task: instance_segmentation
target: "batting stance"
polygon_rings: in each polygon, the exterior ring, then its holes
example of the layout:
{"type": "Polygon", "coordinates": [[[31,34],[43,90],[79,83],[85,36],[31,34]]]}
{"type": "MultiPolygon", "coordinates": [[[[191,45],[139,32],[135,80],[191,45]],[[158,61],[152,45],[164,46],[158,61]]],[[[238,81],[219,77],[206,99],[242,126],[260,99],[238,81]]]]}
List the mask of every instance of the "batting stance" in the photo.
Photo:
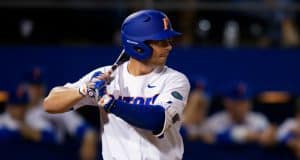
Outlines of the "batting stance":
{"type": "Polygon", "coordinates": [[[121,64],[113,73],[110,66],[99,68],[89,73],[76,82],[53,88],[49,95],[44,99],[44,109],[48,112],[53,113],[57,113],[69,111],[73,107],[74,109],[86,105],[95,105],[99,106],[101,113],[101,120],[103,128],[101,136],[102,140],[103,155],[104,159],[131,160],[169,160],[182,159],[183,151],[183,143],[179,131],[181,123],[182,112],[186,103],[188,94],[190,89],[190,85],[186,77],[181,73],[170,68],[165,65],[167,58],[172,49],[172,38],[181,34],[174,31],[168,18],[163,12],[156,10],[142,10],[129,15],[124,21],[122,25],[121,32],[123,46],[126,54],[130,56],[129,60],[121,64]]]}

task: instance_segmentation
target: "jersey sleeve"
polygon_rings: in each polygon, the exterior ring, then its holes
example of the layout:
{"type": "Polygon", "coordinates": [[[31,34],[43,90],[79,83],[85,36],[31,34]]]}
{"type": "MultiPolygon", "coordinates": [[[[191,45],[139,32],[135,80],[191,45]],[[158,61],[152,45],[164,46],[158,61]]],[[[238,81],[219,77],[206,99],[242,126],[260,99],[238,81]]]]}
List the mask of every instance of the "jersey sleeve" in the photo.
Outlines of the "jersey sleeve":
{"type": "MultiPolygon", "coordinates": [[[[78,88],[85,83],[86,83],[90,80],[92,76],[95,72],[99,72],[99,71],[103,72],[103,73],[108,71],[110,67],[111,66],[106,66],[94,70],[87,74],[77,81],[73,83],[71,83],[69,82],[64,85],[64,87],[71,88],[78,88]]],[[[82,99],[72,107],[72,108],[76,110],[77,109],[81,107],[86,105],[97,106],[97,102],[92,98],[88,97],[86,97],[82,99]]]]}
{"type": "Polygon", "coordinates": [[[177,122],[181,122],[182,118],[182,113],[187,102],[188,97],[190,89],[190,85],[188,79],[182,74],[178,75],[170,76],[168,80],[166,80],[165,88],[163,90],[159,95],[155,101],[154,104],[159,105],[165,108],[165,119],[164,126],[160,133],[157,133],[156,136],[162,136],[165,131],[176,124],[180,124],[177,122]]]}
{"type": "Polygon", "coordinates": [[[252,119],[254,120],[252,120],[255,126],[255,131],[260,132],[261,132],[268,128],[270,125],[268,120],[264,115],[256,113],[256,116],[252,119]]]}
{"type": "Polygon", "coordinates": [[[30,125],[32,127],[39,130],[53,130],[53,128],[49,121],[46,120],[48,119],[46,119],[41,115],[37,115],[30,117],[26,117],[26,120],[30,125]]]}
{"type": "Polygon", "coordinates": [[[279,128],[277,134],[277,141],[283,144],[287,143],[290,139],[294,138],[294,136],[292,132],[292,129],[297,127],[297,125],[294,120],[290,119],[286,120],[279,128]]]}
{"type": "Polygon", "coordinates": [[[224,112],[220,111],[222,112],[216,113],[207,119],[207,120],[204,125],[207,131],[212,134],[216,134],[220,133],[224,131],[228,125],[227,126],[227,121],[228,121],[226,117],[224,112]]]}
{"type": "Polygon", "coordinates": [[[35,121],[31,121],[30,126],[38,130],[41,134],[41,139],[40,141],[44,143],[51,144],[56,144],[60,142],[60,140],[57,132],[56,132],[54,127],[46,120],[42,118],[36,118],[35,121]]]}

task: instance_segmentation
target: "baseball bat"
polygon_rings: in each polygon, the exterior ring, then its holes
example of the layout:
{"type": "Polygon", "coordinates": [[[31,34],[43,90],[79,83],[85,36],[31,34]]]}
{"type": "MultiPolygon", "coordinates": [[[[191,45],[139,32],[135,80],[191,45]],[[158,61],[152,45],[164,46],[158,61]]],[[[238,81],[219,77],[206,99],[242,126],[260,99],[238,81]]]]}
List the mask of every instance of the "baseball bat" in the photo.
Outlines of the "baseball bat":
{"type": "MultiPolygon", "coordinates": [[[[113,79],[114,78],[110,77],[111,75],[117,68],[119,66],[128,60],[129,60],[130,56],[129,58],[129,55],[126,54],[124,49],[123,49],[114,63],[109,70],[110,71],[108,71],[105,73],[104,73],[106,76],[105,75],[106,79],[105,77],[106,81],[106,84],[110,84],[113,79]]],[[[98,94],[99,96],[98,90],[96,90],[96,95],[95,97],[97,102],[99,100],[98,97],[99,99],[98,94]]]]}
{"type": "Polygon", "coordinates": [[[111,75],[117,68],[119,66],[128,60],[129,60],[130,56],[129,55],[125,53],[125,49],[123,49],[114,63],[109,70],[105,73],[104,73],[106,76],[105,80],[106,79],[107,84],[111,84],[110,83],[113,79],[114,78],[110,77],[111,75]]]}
{"type": "Polygon", "coordinates": [[[114,63],[111,67],[110,71],[112,72],[116,70],[118,66],[122,64],[126,61],[129,60],[129,55],[125,54],[125,49],[123,49],[114,63]]]}

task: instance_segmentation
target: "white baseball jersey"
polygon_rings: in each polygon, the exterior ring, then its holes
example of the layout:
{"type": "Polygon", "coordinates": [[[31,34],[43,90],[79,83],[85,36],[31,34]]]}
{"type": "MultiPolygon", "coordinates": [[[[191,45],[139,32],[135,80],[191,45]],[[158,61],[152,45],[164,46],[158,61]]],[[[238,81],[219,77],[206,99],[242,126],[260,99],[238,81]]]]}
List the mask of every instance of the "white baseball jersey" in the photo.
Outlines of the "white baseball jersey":
{"type": "MultiPolygon", "coordinates": [[[[159,138],[153,135],[151,131],[135,127],[113,114],[106,114],[101,108],[101,120],[103,129],[101,134],[103,159],[107,160],[173,160],[182,159],[183,151],[183,143],[179,131],[181,123],[182,112],[186,103],[190,87],[188,80],[184,75],[166,66],[154,69],[151,73],[145,75],[137,76],[131,75],[127,69],[128,62],[126,62],[119,66],[113,74],[114,80],[107,87],[107,92],[112,95],[117,99],[122,100],[127,103],[136,104],[146,104],[161,105],[165,108],[167,107],[166,103],[173,102],[171,106],[174,109],[178,112],[180,119],[169,128],[165,130],[163,138],[159,138]]],[[[65,87],[79,87],[90,80],[93,74],[98,71],[105,72],[111,67],[109,66],[94,70],[75,83],[71,84],[71,83],[66,84],[65,87]]],[[[96,101],[93,98],[85,97],[73,107],[77,108],[84,105],[97,105],[96,101]]]]}
{"type": "Polygon", "coordinates": [[[243,127],[250,131],[257,132],[263,131],[265,129],[269,126],[269,124],[265,116],[261,114],[253,112],[249,112],[246,116],[245,118],[245,122],[242,124],[237,124],[232,121],[228,112],[224,111],[220,111],[222,112],[217,113],[208,119],[206,126],[206,127],[210,132],[218,134],[219,133],[221,133],[230,128],[235,127],[243,127]]]}
{"type": "Polygon", "coordinates": [[[33,108],[31,108],[26,111],[26,115],[25,118],[27,123],[32,127],[39,130],[49,130],[53,131],[54,129],[54,128],[50,122],[42,116],[45,112],[41,106],[41,109],[33,108]]]}
{"type": "Polygon", "coordinates": [[[19,129],[19,125],[17,121],[13,119],[9,113],[5,112],[1,114],[0,117],[0,129],[6,129],[14,131],[18,131],[19,129]]]}
{"type": "Polygon", "coordinates": [[[67,132],[70,136],[75,136],[76,132],[80,126],[87,124],[84,120],[80,115],[75,112],[68,112],[56,114],[50,114],[44,111],[43,106],[42,108],[42,103],[40,103],[36,106],[32,107],[28,110],[26,114],[26,118],[31,126],[37,126],[34,128],[49,128],[49,124],[53,128],[54,128],[56,133],[58,137],[59,142],[64,142],[64,139],[67,132]],[[43,121],[45,123],[42,123],[36,120],[39,119],[43,121]]]}
{"type": "MultiPolygon", "coordinates": [[[[54,129],[50,123],[41,117],[39,116],[34,116],[35,114],[34,115],[29,117],[27,115],[25,118],[25,122],[31,127],[40,131],[45,131],[54,132],[54,129]]],[[[0,115],[0,128],[4,128],[13,131],[19,131],[20,127],[18,122],[14,119],[13,119],[9,113],[5,112],[4,113],[0,115]]]]}
{"type": "Polygon", "coordinates": [[[298,128],[300,127],[300,123],[295,120],[297,119],[292,118],[288,118],[288,119],[283,122],[283,123],[279,128],[277,134],[277,140],[281,142],[283,142],[287,136],[291,133],[294,128],[298,128]]]}
{"type": "Polygon", "coordinates": [[[184,125],[184,127],[186,130],[188,135],[190,136],[194,136],[201,135],[207,133],[206,125],[205,127],[206,122],[201,122],[203,123],[195,124],[188,124],[184,125]]]}

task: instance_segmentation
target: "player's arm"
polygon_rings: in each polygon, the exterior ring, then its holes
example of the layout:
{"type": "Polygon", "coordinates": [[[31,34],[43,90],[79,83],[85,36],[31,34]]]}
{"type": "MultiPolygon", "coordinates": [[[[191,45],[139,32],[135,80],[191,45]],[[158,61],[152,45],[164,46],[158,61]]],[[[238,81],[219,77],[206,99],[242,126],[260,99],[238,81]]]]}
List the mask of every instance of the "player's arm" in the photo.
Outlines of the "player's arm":
{"type": "Polygon", "coordinates": [[[300,138],[298,136],[300,132],[298,131],[300,131],[298,127],[293,127],[288,129],[286,128],[288,127],[284,126],[280,128],[279,133],[280,134],[281,134],[278,138],[279,143],[285,146],[286,146],[291,149],[294,154],[299,158],[300,156],[300,142],[299,144],[300,138]],[[283,134],[282,133],[282,129],[286,129],[285,130],[283,134]]]}
{"type": "Polygon", "coordinates": [[[271,124],[270,125],[270,126],[266,128],[260,136],[259,139],[259,143],[266,146],[275,144],[276,142],[276,135],[277,127],[275,125],[271,124]]]}
{"type": "Polygon", "coordinates": [[[297,123],[292,119],[287,119],[278,129],[277,136],[277,140],[279,144],[286,146],[292,150],[296,155],[300,157],[300,145],[299,141],[300,141],[299,137],[300,133],[300,130],[297,123]]]}
{"type": "MultiPolygon", "coordinates": [[[[264,116],[256,116],[255,121],[256,122],[253,122],[256,126],[255,130],[250,130],[248,126],[246,125],[233,125],[233,126],[222,131],[216,132],[215,131],[216,141],[217,143],[234,144],[241,144],[254,142],[266,145],[272,144],[274,131],[271,127],[264,116]]],[[[212,128],[218,128],[216,127],[212,127],[215,126],[222,125],[222,119],[218,119],[216,120],[210,124],[212,128]]]]}
{"type": "Polygon", "coordinates": [[[151,131],[155,134],[160,132],[163,128],[165,119],[165,109],[160,105],[150,105],[132,104],[126,103],[120,100],[114,100],[111,96],[107,95],[105,95],[101,100],[105,101],[100,103],[106,103],[103,105],[106,112],[115,114],[117,116],[121,118],[130,124],[140,128],[146,129],[151,131]],[[105,102],[106,100],[108,103],[105,102]]]}
{"type": "Polygon", "coordinates": [[[84,96],[79,93],[79,89],[77,88],[66,87],[60,86],[62,87],[56,87],[51,90],[49,94],[44,100],[43,106],[45,111],[51,113],[60,113],[65,112],[70,110],[70,108],[80,101],[84,96]]]}
{"type": "Polygon", "coordinates": [[[73,84],[69,83],[64,86],[62,86],[56,87],[51,90],[49,94],[44,100],[43,106],[45,111],[51,113],[60,113],[68,111],[77,104],[76,108],[86,105],[90,103],[91,99],[87,100],[87,98],[94,98],[94,99],[98,98],[98,94],[104,94],[102,93],[98,93],[104,91],[102,87],[103,83],[105,83],[104,79],[105,77],[102,71],[97,70],[91,72],[73,84]]]}
{"type": "Polygon", "coordinates": [[[180,120],[184,106],[186,103],[187,96],[189,92],[189,88],[190,88],[188,80],[184,76],[184,78],[171,81],[170,80],[163,92],[158,97],[153,105],[129,104],[120,100],[114,100],[113,96],[105,95],[98,104],[103,107],[107,112],[112,113],[121,118],[130,124],[140,128],[146,129],[152,131],[156,136],[160,136],[169,128],[178,121],[180,120]]]}

